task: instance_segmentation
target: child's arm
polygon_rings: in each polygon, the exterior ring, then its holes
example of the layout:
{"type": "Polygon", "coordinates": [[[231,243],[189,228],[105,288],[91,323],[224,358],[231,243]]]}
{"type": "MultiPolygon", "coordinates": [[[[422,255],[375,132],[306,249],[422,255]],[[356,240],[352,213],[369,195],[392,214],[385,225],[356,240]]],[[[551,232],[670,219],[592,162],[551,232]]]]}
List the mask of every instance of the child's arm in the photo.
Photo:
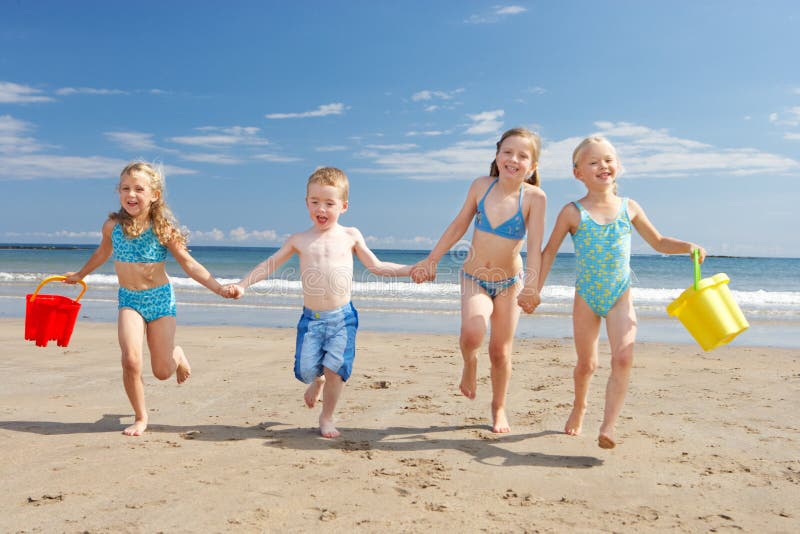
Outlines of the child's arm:
{"type": "Polygon", "coordinates": [[[278,251],[256,266],[234,286],[241,290],[242,293],[247,288],[267,278],[279,267],[288,260],[291,256],[297,252],[295,244],[295,236],[293,235],[284,243],[278,251]]]}
{"type": "Polygon", "coordinates": [[[574,233],[580,223],[580,213],[573,203],[568,203],[561,211],[558,216],[547,244],[542,252],[541,269],[538,283],[540,292],[543,287],[558,251],[563,241],[568,233],[574,233]]]}
{"type": "Polygon", "coordinates": [[[103,224],[101,241],[97,248],[80,270],[76,272],[65,273],[66,279],[62,282],[70,284],[75,284],[106,262],[110,257],[113,251],[111,236],[115,222],[109,219],[103,224]]]}
{"type": "Polygon", "coordinates": [[[517,303],[525,313],[532,313],[540,303],[539,277],[541,272],[542,249],[546,207],[546,195],[540,188],[533,188],[526,193],[530,200],[527,235],[527,247],[525,273],[525,285],[518,296],[517,303]]]}
{"type": "Polygon", "coordinates": [[[479,178],[472,183],[468,192],[467,197],[459,212],[444,232],[435,246],[426,259],[421,261],[413,267],[415,283],[435,279],[436,267],[443,256],[461,239],[468,229],[471,221],[477,211],[477,192],[483,179],[479,178]]]}
{"type": "Polygon", "coordinates": [[[699,262],[702,263],[706,255],[705,249],[697,244],[661,235],[647,217],[642,207],[632,199],[628,199],[628,210],[629,216],[633,225],[642,237],[654,250],[663,254],[679,254],[686,253],[691,254],[694,250],[698,250],[699,254],[699,262]]]}
{"type": "Polygon", "coordinates": [[[355,242],[354,247],[355,254],[364,266],[372,273],[380,276],[399,277],[410,276],[411,271],[413,266],[381,261],[377,257],[368,247],[360,231],[355,228],[349,228],[348,231],[352,236],[355,242]]]}
{"type": "Polygon", "coordinates": [[[173,240],[168,243],[167,246],[173,256],[186,274],[196,281],[216,294],[222,296],[229,296],[227,291],[223,291],[223,287],[204,266],[192,257],[185,245],[173,240]]]}

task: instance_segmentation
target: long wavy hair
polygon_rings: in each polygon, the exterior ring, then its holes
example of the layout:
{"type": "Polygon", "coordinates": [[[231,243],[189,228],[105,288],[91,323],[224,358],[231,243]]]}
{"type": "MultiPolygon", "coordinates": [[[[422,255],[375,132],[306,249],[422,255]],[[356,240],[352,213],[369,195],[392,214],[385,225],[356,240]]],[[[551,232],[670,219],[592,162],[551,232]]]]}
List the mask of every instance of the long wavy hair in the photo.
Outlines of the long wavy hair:
{"type": "MultiPolygon", "coordinates": [[[[538,164],[541,148],[541,141],[538,135],[525,128],[517,127],[504,132],[496,145],[497,149],[496,154],[498,154],[502,143],[508,138],[514,136],[522,137],[530,142],[533,159],[533,163],[538,164]]],[[[540,178],[537,166],[533,173],[526,180],[527,183],[539,187],[540,185],[540,178]]],[[[489,176],[494,177],[499,177],[499,169],[495,159],[491,163],[489,176]]]]}
{"type": "MultiPolygon", "coordinates": [[[[163,173],[149,163],[138,161],[127,164],[120,174],[120,180],[123,176],[136,174],[145,176],[151,189],[159,192],[158,199],[152,202],[149,209],[148,218],[151,226],[160,243],[166,246],[171,242],[176,242],[181,246],[186,247],[186,236],[180,229],[176,218],[166,203],[165,194],[165,186],[163,173]]],[[[139,236],[146,228],[139,225],[124,209],[120,207],[120,211],[109,213],[109,218],[120,224],[125,235],[130,238],[139,236]]]]}

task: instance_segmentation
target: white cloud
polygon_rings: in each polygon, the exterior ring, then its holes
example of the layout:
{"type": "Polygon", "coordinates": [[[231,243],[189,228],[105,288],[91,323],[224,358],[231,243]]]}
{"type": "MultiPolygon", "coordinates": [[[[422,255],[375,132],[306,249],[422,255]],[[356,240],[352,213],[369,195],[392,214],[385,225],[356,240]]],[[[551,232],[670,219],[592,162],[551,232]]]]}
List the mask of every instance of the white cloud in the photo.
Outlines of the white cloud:
{"type": "Polygon", "coordinates": [[[223,127],[206,126],[194,129],[205,135],[187,136],[177,136],[168,139],[171,141],[183,145],[207,147],[234,146],[263,146],[271,144],[267,139],[259,137],[260,128],[254,127],[245,127],[241,126],[223,127]]]}
{"type": "Polygon", "coordinates": [[[42,148],[33,137],[28,136],[27,133],[33,129],[33,125],[25,121],[20,120],[8,115],[2,115],[0,118],[0,153],[16,154],[37,152],[42,148]]]}
{"type": "Polygon", "coordinates": [[[281,155],[277,154],[258,154],[252,157],[259,160],[277,163],[290,163],[295,162],[302,161],[302,158],[290,156],[281,155]]]}
{"type": "Polygon", "coordinates": [[[99,95],[126,95],[131,93],[126,91],[115,89],[106,89],[98,88],[80,87],[76,88],[70,87],[67,87],[56,90],[56,94],[66,96],[78,94],[99,95]]]}
{"type": "Polygon", "coordinates": [[[128,162],[123,160],[98,156],[83,157],[36,154],[25,154],[27,155],[0,156],[0,180],[24,180],[46,178],[66,178],[70,179],[81,178],[97,179],[115,177],[128,162]]]}
{"type": "Polygon", "coordinates": [[[494,110],[480,113],[473,115],[467,115],[475,123],[466,130],[466,134],[481,135],[498,132],[504,123],[498,119],[504,116],[504,110],[494,110]]]}
{"type": "Polygon", "coordinates": [[[273,230],[255,230],[249,231],[242,227],[238,227],[229,231],[229,238],[235,241],[247,241],[251,240],[262,241],[275,241],[279,240],[279,234],[273,230]]]}
{"type": "Polygon", "coordinates": [[[235,165],[243,162],[239,159],[225,154],[211,153],[185,153],[180,155],[181,158],[186,160],[195,162],[228,165],[235,165]]]}
{"type": "MultiPolygon", "coordinates": [[[[119,172],[129,161],[101,156],[81,156],[44,153],[46,149],[59,148],[40,143],[28,133],[34,129],[34,125],[5,114],[0,119],[0,180],[67,179],[102,179],[118,176],[119,172]]],[[[119,142],[139,143],[140,148],[150,146],[151,141],[147,134],[135,132],[110,132],[105,135],[119,142]]],[[[165,173],[169,175],[192,174],[196,171],[176,166],[166,166],[165,173]]]]}
{"type": "Polygon", "coordinates": [[[194,230],[188,230],[189,237],[193,239],[201,239],[211,241],[217,241],[217,242],[226,240],[226,236],[223,231],[216,228],[206,232],[194,230]]]}
{"type": "Polygon", "coordinates": [[[494,140],[487,139],[482,141],[462,141],[437,149],[422,151],[398,151],[386,153],[376,152],[361,154],[364,158],[372,160],[372,166],[368,168],[355,168],[350,171],[377,174],[390,174],[413,180],[471,180],[481,174],[488,173],[489,167],[495,153],[494,140]]]}
{"type": "Polygon", "coordinates": [[[315,110],[296,113],[275,113],[264,115],[268,119],[280,119],[299,118],[322,117],[330,115],[342,115],[346,109],[347,109],[343,103],[332,103],[330,104],[321,105],[315,110]]]}
{"type": "Polygon", "coordinates": [[[800,125],[800,105],[787,109],[782,113],[770,113],[769,118],[770,122],[779,126],[784,126],[795,127],[800,125]]]}
{"type": "Polygon", "coordinates": [[[791,133],[785,133],[784,135],[784,139],[791,140],[800,140],[800,133],[793,133],[789,132],[791,133]]]}
{"type": "Polygon", "coordinates": [[[153,134],[138,132],[106,132],[104,135],[124,148],[135,151],[149,151],[160,150],[153,139],[153,134]]]}
{"type": "Polygon", "coordinates": [[[4,235],[8,237],[19,238],[29,237],[53,239],[55,239],[49,242],[56,242],[60,239],[87,239],[98,240],[102,237],[102,233],[99,231],[74,231],[60,230],[62,231],[50,232],[5,232],[4,235]]]}
{"type": "Polygon", "coordinates": [[[523,13],[527,11],[525,7],[514,5],[510,6],[501,6],[496,9],[496,13],[499,15],[514,15],[523,13]]]}
{"type": "Polygon", "coordinates": [[[377,150],[396,150],[401,151],[410,150],[417,147],[418,145],[411,143],[404,144],[395,144],[377,145],[373,144],[369,145],[366,145],[366,148],[377,150]]]}
{"type": "Polygon", "coordinates": [[[491,12],[483,14],[473,14],[463,21],[468,24],[488,24],[497,23],[507,17],[521,14],[526,12],[527,8],[517,5],[511,5],[507,6],[495,6],[491,12]]]}
{"type": "Polygon", "coordinates": [[[405,134],[407,136],[426,136],[431,137],[444,135],[451,132],[448,131],[434,130],[430,130],[426,131],[410,131],[405,134]]]}
{"type": "Polygon", "coordinates": [[[452,100],[458,94],[463,93],[466,89],[460,88],[451,91],[431,90],[423,90],[413,94],[411,98],[413,102],[428,101],[435,99],[446,100],[452,100]]]}
{"type": "MultiPolygon", "coordinates": [[[[759,174],[766,176],[800,171],[800,162],[784,156],[773,154],[750,148],[719,148],[703,142],[671,136],[665,129],[655,129],[645,126],[622,122],[599,121],[594,124],[599,129],[596,133],[607,137],[614,145],[625,170],[624,178],[652,178],[685,176],[724,175],[734,176],[759,174]]],[[[545,143],[540,163],[544,179],[572,178],[572,152],[582,138],[573,137],[567,139],[545,143]]]]}
{"type": "MultiPolygon", "coordinates": [[[[750,148],[719,148],[703,142],[670,135],[668,131],[630,123],[603,121],[595,123],[599,133],[609,138],[615,146],[626,171],[624,178],[641,178],[761,175],[766,177],[779,174],[796,173],[800,171],[800,162],[791,158],[750,148]]],[[[354,168],[350,172],[395,175],[402,178],[417,180],[471,180],[487,172],[495,155],[496,131],[491,131],[492,136],[479,140],[461,141],[430,150],[363,151],[359,156],[371,162],[369,166],[354,168]]],[[[572,153],[583,137],[573,136],[557,140],[544,140],[539,166],[543,180],[571,179],[573,175],[571,163],[572,153]]],[[[503,116],[499,111],[478,114],[471,117],[477,124],[485,124],[503,116]]]]}
{"type": "Polygon", "coordinates": [[[329,145],[327,146],[321,146],[314,148],[318,152],[331,152],[344,151],[348,149],[348,147],[343,145],[329,145]]]}
{"type": "Polygon", "coordinates": [[[6,82],[0,81],[0,103],[27,103],[50,102],[55,100],[51,97],[44,95],[42,90],[28,86],[10,82],[6,82]]]}

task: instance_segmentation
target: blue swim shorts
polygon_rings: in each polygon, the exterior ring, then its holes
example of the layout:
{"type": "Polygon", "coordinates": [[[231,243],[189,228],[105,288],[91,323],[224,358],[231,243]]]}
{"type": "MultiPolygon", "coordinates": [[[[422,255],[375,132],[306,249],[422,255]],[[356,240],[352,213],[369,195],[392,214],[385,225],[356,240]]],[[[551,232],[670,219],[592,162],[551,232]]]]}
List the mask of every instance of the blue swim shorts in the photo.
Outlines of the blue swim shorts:
{"type": "Polygon", "coordinates": [[[120,287],[118,293],[118,305],[119,309],[126,308],[130,308],[139,313],[147,323],[165,316],[176,316],[176,303],[174,291],[171,282],[158,287],[142,290],[131,290],[126,288],[120,287]]]}
{"type": "Polygon", "coordinates": [[[305,307],[297,326],[297,334],[294,372],[297,379],[305,383],[311,383],[315,378],[323,375],[323,367],[335,372],[346,382],[351,373],[355,354],[355,342],[358,325],[358,314],[351,302],[337,309],[321,312],[316,312],[305,307]]]}

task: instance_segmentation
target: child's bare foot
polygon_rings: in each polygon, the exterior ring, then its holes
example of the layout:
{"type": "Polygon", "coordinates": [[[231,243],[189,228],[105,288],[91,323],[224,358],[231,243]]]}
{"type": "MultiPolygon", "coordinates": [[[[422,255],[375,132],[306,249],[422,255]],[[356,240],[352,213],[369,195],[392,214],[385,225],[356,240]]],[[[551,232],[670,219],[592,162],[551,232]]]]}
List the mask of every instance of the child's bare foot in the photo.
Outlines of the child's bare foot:
{"type": "Polygon", "coordinates": [[[308,408],[313,408],[318,400],[323,389],[325,384],[325,380],[324,376],[320,376],[315,379],[306,389],[304,395],[304,401],[308,408]]]}
{"type": "Polygon", "coordinates": [[[469,359],[464,358],[464,364],[460,386],[460,390],[464,396],[472,400],[476,399],[477,381],[477,358],[475,357],[469,359]]]}
{"type": "Polygon", "coordinates": [[[497,433],[509,433],[511,430],[506,415],[504,408],[500,408],[496,410],[493,407],[492,412],[493,424],[492,428],[492,432],[497,433]]]}
{"type": "Polygon", "coordinates": [[[614,429],[601,426],[598,438],[598,444],[600,448],[607,449],[613,449],[616,445],[616,441],[614,435],[614,429]]]}
{"type": "Polygon", "coordinates": [[[340,436],[340,432],[336,429],[332,420],[325,419],[320,415],[319,422],[319,427],[321,436],[327,438],[335,438],[340,436]]]}
{"type": "Polygon", "coordinates": [[[579,408],[574,405],[572,411],[565,425],[564,432],[569,435],[576,436],[581,433],[582,426],[582,422],[585,412],[585,408],[579,408]]]}
{"type": "Polygon", "coordinates": [[[176,375],[177,383],[181,384],[188,380],[191,374],[191,367],[187,358],[180,347],[176,347],[176,350],[179,351],[179,359],[176,371],[176,375]]]}
{"type": "Polygon", "coordinates": [[[124,429],[122,433],[127,436],[141,436],[145,431],[147,427],[147,420],[135,420],[134,424],[124,429]]]}

